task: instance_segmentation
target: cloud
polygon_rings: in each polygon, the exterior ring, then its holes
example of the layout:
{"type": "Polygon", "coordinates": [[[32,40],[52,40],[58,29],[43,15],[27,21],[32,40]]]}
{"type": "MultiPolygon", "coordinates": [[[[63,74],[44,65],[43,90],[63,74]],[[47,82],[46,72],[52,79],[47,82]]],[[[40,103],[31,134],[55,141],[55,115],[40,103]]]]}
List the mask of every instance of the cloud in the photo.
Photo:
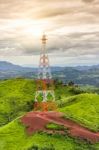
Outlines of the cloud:
{"type": "Polygon", "coordinates": [[[87,3],[91,3],[95,1],[96,0],[82,0],[87,3]]]}
{"type": "Polygon", "coordinates": [[[33,55],[35,56],[39,55],[41,49],[40,40],[40,34],[39,30],[47,32],[49,38],[47,47],[49,54],[55,56],[59,59],[59,57],[69,58],[76,59],[76,57],[81,57],[89,59],[89,55],[94,56],[99,55],[98,49],[99,45],[98,43],[99,31],[99,1],[97,0],[53,0],[48,1],[44,0],[20,0],[20,2],[16,0],[0,0],[0,35],[2,35],[0,38],[0,55],[6,57],[4,56],[9,56],[9,58],[12,56],[29,56],[33,55]],[[38,35],[35,33],[38,32],[38,35]]]}

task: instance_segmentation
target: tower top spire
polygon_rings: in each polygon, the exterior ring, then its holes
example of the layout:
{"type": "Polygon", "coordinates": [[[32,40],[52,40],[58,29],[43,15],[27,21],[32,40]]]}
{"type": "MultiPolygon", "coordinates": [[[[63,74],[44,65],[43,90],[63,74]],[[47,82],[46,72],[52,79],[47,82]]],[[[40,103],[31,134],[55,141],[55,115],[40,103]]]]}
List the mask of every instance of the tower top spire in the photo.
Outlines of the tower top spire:
{"type": "Polygon", "coordinates": [[[44,35],[43,33],[42,37],[41,41],[42,39],[42,44],[46,44],[46,42],[48,39],[47,40],[45,33],[44,35]]]}

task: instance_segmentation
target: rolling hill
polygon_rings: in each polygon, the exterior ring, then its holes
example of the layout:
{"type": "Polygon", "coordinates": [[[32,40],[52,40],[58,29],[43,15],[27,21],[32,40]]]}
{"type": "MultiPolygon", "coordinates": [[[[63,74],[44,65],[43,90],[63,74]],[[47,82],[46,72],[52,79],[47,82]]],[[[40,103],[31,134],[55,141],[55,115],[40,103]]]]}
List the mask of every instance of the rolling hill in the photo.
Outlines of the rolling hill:
{"type": "MultiPolygon", "coordinates": [[[[24,113],[33,109],[33,105],[35,93],[36,86],[35,81],[30,79],[16,78],[17,79],[12,79],[0,81],[0,124],[1,126],[5,124],[24,113]]],[[[90,117],[94,117],[93,116],[92,113],[96,114],[96,118],[91,118],[93,119],[90,121],[94,121],[96,119],[96,122],[99,118],[98,117],[98,100],[99,96],[96,94],[82,94],[88,92],[92,92],[88,89],[82,90],[82,87],[80,90],[80,87],[63,86],[62,84],[58,83],[56,83],[55,86],[55,91],[56,101],[58,105],[58,106],[62,108],[61,111],[68,113],[68,116],[76,116],[73,118],[77,119],[77,116],[80,117],[77,115],[82,115],[82,118],[87,116],[88,115],[83,113],[86,112],[90,115],[92,115],[88,118],[91,119],[90,117]],[[78,112],[77,114],[76,107],[79,107],[78,112]],[[71,112],[71,110],[73,111],[75,112],[71,112]],[[89,107],[90,109],[87,108],[89,107]],[[66,105],[66,109],[65,107],[66,105]]],[[[97,125],[94,127],[95,124],[91,125],[96,129],[98,128],[97,125]]],[[[92,88],[93,93],[98,92],[98,90],[97,88],[94,92],[92,88]]],[[[80,122],[81,120],[78,119],[80,122]]]]}
{"type": "MultiPolygon", "coordinates": [[[[71,80],[77,84],[79,84],[88,85],[86,84],[92,85],[99,86],[99,65],[95,65],[97,66],[85,66],[69,67],[51,67],[52,72],[54,79],[58,79],[63,81],[63,82],[67,83],[71,80]]],[[[0,61],[0,79],[6,79],[18,77],[22,77],[35,79],[37,72],[37,68],[33,68],[18,66],[20,65],[15,65],[11,63],[3,61],[0,61]]]]}
{"type": "Polygon", "coordinates": [[[34,81],[27,79],[12,79],[10,80],[1,81],[0,84],[0,125],[6,124],[7,123],[18,116],[27,111],[31,110],[33,107],[34,94],[35,90],[35,85],[34,81]]]}
{"type": "MultiPolygon", "coordinates": [[[[53,135],[44,133],[43,132],[37,133],[34,134],[30,136],[26,134],[25,129],[25,127],[20,123],[19,119],[17,119],[8,124],[3,127],[0,128],[0,150],[66,150],[88,150],[95,149],[96,146],[86,143],[86,142],[75,139],[72,138],[67,135],[64,136],[56,134],[53,135]]],[[[99,146],[98,144],[97,147],[99,146]]]]}
{"type": "MultiPolygon", "coordinates": [[[[22,116],[27,112],[33,110],[33,106],[35,91],[35,81],[34,81],[30,79],[16,78],[17,79],[12,79],[0,81],[0,135],[0,150],[29,150],[36,149],[43,150],[65,150],[63,149],[70,150],[98,150],[99,148],[99,143],[93,144],[95,145],[89,144],[87,142],[72,138],[67,135],[63,136],[58,134],[53,135],[45,133],[36,133],[30,136],[26,134],[26,132],[25,128],[20,122],[20,116],[22,116]]],[[[99,131],[99,110],[98,112],[99,104],[99,96],[98,94],[90,93],[89,89],[88,90],[88,91],[84,89],[84,91],[79,87],[63,86],[63,85],[59,83],[55,83],[55,87],[56,103],[57,103],[59,107],[58,111],[63,112],[64,112],[64,117],[73,120],[94,131],[99,131]]]]}
{"type": "MultiPolygon", "coordinates": [[[[36,86],[35,81],[30,79],[16,78],[17,79],[12,79],[0,81],[0,126],[5,124],[12,120],[18,116],[19,116],[25,112],[29,111],[33,109],[33,105],[35,92],[36,86]]],[[[56,99],[58,102],[60,98],[67,96],[75,95],[74,91],[72,91],[72,88],[66,87],[61,85],[57,87],[55,91],[56,95],[56,99]]]]}
{"type": "Polygon", "coordinates": [[[63,103],[62,108],[59,109],[60,111],[65,113],[65,117],[71,118],[73,120],[89,128],[94,131],[99,131],[99,95],[97,94],[92,94],[84,93],[86,94],[81,94],[74,96],[70,97],[66,103],[64,99],[64,105],[63,103]]]}
{"type": "Polygon", "coordinates": [[[33,74],[38,70],[36,68],[32,68],[24,67],[10,63],[11,62],[1,61],[0,62],[0,79],[7,79],[17,77],[23,77],[27,76],[27,78],[29,73],[29,77],[31,75],[32,75],[32,78],[33,76],[33,74]],[[32,74],[31,73],[31,72],[33,73],[32,74]]]}

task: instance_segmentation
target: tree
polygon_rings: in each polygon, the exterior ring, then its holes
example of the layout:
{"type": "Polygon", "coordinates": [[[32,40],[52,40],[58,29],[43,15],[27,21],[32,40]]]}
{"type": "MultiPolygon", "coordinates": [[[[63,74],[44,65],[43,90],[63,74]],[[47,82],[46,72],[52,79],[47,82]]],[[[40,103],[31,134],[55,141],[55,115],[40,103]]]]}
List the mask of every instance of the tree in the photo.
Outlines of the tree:
{"type": "Polygon", "coordinates": [[[73,81],[69,81],[68,84],[68,86],[74,86],[75,85],[73,81]]]}

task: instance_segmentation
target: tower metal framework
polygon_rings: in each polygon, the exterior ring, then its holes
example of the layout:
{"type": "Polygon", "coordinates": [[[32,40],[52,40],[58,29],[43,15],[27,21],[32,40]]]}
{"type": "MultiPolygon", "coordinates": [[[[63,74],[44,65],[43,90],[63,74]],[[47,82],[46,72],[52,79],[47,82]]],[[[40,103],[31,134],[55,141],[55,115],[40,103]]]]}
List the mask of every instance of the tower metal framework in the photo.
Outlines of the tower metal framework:
{"type": "Polygon", "coordinates": [[[37,88],[35,96],[35,102],[45,102],[54,101],[55,99],[54,88],[53,83],[52,76],[49,63],[49,59],[46,48],[46,43],[48,39],[47,40],[45,33],[42,37],[41,42],[42,40],[42,48],[40,56],[39,66],[38,70],[37,81],[37,88]],[[42,98],[40,101],[39,98],[42,97],[42,98]]]}

